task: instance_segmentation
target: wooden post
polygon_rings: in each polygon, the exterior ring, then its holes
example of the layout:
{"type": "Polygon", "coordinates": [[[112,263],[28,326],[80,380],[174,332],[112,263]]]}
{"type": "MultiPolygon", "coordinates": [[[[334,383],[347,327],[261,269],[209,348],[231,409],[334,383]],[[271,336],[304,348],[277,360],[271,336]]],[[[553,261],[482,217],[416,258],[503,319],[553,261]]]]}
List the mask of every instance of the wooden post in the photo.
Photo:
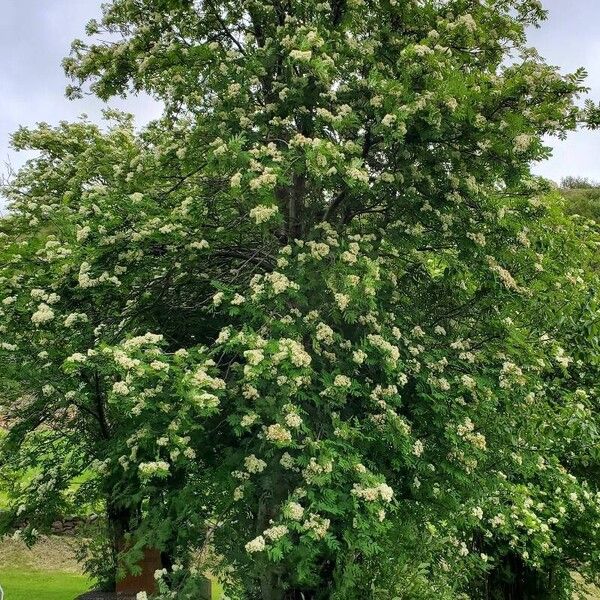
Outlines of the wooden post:
{"type": "Polygon", "coordinates": [[[155,571],[161,569],[162,565],[159,551],[151,548],[146,548],[142,559],[138,564],[142,572],[138,575],[127,574],[126,577],[116,583],[116,588],[117,594],[125,596],[135,596],[138,592],[145,591],[149,596],[157,591],[156,582],[154,575],[155,571]]]}

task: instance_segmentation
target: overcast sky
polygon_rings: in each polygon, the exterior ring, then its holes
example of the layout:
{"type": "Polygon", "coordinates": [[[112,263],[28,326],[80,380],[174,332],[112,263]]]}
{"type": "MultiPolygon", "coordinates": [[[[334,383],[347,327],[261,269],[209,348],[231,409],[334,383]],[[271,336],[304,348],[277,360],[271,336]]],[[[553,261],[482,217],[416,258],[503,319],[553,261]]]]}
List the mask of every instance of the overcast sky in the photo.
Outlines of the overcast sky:
{"type": "MultiPolygon", "coordinates": [[[[19,124],[30,125],[40,121],[55,123],[63,119],[72,120],[84,112],[93,120],[98,120],[103,104],[91,97],[71,102],[64,97],[65,77],[59,62],[69,51],[70,42],[76,37],[82,37],[85,23],[92,17],[98,16],[100,0],[0,0],[3,15],[0,24],[0,162],[10,161],[15,167],[21,164],[26,157],[9,149],[9,136],[19,124]]],[[[550,12],[550,18],[541,29],[531,32],[531,43],[538,48],[551,64],[560,65],[566,72],[583,65],[588,71],[592,98],[600,100],[600,0],[542,0],[550,12]]],[[[571,135],[567,141],[550,140],[555,153],[550,160],[535,167],[536,172],[556,180],[566,175],[581,175],[600,181],[600,132],[582,131],[571,135]]],[[[112,101],[110,105],[128,109],[136,115],[137,123],[141,124],[158,115],[158,107],[149,98],[136,98],[126,101],[112,101]]]]}

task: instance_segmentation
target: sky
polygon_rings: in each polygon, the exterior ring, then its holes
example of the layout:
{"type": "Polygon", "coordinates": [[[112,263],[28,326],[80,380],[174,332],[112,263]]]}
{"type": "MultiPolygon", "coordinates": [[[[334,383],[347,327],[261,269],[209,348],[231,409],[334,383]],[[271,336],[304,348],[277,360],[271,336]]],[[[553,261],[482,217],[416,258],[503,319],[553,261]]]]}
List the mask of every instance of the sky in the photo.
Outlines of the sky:
{"type": "MultiPolygon", "coordinates": [[[[83,37],[85,24],[90,18],[99,16],[100,0],[0,0],[3,15],[0,24],[0,172],[6,172],[6,162],[18,167],[28,157],[9,148],[9,136],[20,125],[31,125],[43,121],[53,124],[61,120],[74,120],[84,112],[92,120],[99,120],[104,103],[92,97],[71,101],[65,98],[64,91],[67,81],[61,67],[61,59],[68,54],[71,41],[77,37],[83,37]]],[[[550,12],[550,16],[540,29],[531,31],[530,41],[551,64],[560,66],[566,73],[582,65],[590,73],[586,84],[591,88],[590,97],[600,101],[600,0],[545,0],[544,5],[550,12]]],[[[570,135],[566,141],[547,140],[554,150],[552,159],[534,166],[534,172],[557,181],[567,175],[577,175],[600,181],[600,132],[579,131],[570,135]]],[[[112,100],[109,105],[135,113],[137,125],[142,125],[159,114],[159,106],[147,97],[142,96],[124,100],[112,100]]]]}

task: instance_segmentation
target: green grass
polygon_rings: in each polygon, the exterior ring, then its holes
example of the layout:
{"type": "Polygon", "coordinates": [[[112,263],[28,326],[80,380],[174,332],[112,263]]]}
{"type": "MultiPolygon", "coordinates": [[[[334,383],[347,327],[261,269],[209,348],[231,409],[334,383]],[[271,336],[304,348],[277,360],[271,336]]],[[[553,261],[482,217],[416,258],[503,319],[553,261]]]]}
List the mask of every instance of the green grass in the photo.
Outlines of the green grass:
{"type": "Polygon", "coordinates": [[[90,581],[84,576],[71,573],[49,572],[38,572],[1,569],[0,574],[0,581],[5,593],[5,600],[72,600],[90,588],[90,581]]]}
{"type": "Polygon", "coordinates": [[[5,593],[5,600],[72,600],[91,587],[91,582],[87,577],[81,574],[81,570],[74,557],[74,540],[63,537],[52,536],[44,538],[32,548],[28,548],[20,541],[9,538],[0,538],[0,581],[5,593]]]}

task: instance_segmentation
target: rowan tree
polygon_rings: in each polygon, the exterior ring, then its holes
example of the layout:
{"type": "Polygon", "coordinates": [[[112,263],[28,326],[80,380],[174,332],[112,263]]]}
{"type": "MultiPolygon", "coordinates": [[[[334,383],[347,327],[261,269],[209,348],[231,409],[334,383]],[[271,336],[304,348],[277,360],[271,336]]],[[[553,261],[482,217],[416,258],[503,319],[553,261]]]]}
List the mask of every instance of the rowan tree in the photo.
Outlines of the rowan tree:
{"type": "Polygon", "coordinates": [[[76,42],[65,64],[74,98],[89,88],[103,99],[143,90],[164,103],[164,117],[137,134],[127,116],[112,114],[107,132],[85,122],[19,131],[14,144],[41,152],[12,181],[2,270],[3,374],[18,396],[10,405],[17,421],[3,445],[17,460],[40,466],[44,484],[33,484],[15,503],[34,525],[62,502],[70,481],[84,468],[94,474],[83,490],[93,499],[103,499],[134,552],[152,543],[165,551],[169,568],[160,581],[165,596],[194,597],[198,579],[193,557],[210,548],[220,559],[212,565],[233,597],[273,600],[303,598],[432,598],[485,597],[486,589],[518,597],[543,591],[568,598],[573,568],[592,578],[598,561],[597,400],[597,297],[593,255],[598,241],[595,226],[565,217],[559,198],[529,172],[531,162],[548,156],[544,135],[563,135],[587,117],[573,102],[584,91],[582,70],[565,77],[526,46],[525,28],[539,23],[545,13],[537,0],[224,2],[171,0],[123,0],[105,4],[102,21],[89,23],[88,35],[104,41],[76,42]]]}

